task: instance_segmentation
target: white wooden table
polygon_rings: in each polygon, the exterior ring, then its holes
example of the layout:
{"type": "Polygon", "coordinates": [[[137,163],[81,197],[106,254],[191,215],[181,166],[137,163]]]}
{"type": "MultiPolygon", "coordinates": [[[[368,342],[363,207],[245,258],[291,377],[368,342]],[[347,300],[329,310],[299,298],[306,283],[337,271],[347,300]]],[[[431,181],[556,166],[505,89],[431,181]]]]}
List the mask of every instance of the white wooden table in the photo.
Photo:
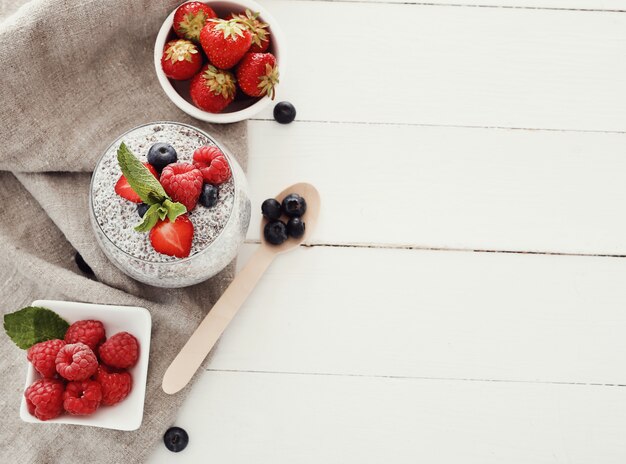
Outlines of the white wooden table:
{"type": "MultiPolygon", "coordinates": [[[[342,2],[263,0],[288,34],[290,53],[279,98],[294,102],[299,121],[285,127],[273,122],[270,109],[250,123],[249,177],[254,208],[288,184],[305,180],[317,185],[323,197],[323,215],[312,246],[278,259],[221,340],[175,423],[190,432],[190,445],[179,455],[157,447],[152,463],[538,463],[626,463],[626,0],[431,0],[407,4],[399,0],[342,2]]],[[[256,214],[240,260],[242,266],[259,239],[256,214]]]]}

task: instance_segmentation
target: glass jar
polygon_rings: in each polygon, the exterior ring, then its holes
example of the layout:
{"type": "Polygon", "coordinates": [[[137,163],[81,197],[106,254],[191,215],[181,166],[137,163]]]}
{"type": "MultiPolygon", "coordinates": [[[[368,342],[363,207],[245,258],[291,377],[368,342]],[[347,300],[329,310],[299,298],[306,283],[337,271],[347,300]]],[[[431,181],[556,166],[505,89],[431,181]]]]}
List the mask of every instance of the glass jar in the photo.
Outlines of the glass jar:
{"type": "Polygon", "coordinates": [[[171,122],[157,122],[138,126],[123,134],[108,147],[97,163],[92,176],[90,191],[90,210],[91,221],[98,243],[107,257],[121,270],[134,279],[158,287],[184,287],[204,281],[221,271],[235,258],[247,232],[251,211],[247,182],[242,169],[234,157],[207,133],[190,125],[171,122]],[[147,162],[148,149],[156,142],[169,143],[176,150],[179,162],[192,162],[194,151],[201,146],[210,145],[216,146],[224,153],[233,176],[219,187],[218,201],[211,209],[198,204],[188,215],[194,226],[194,236],[190,255],[185,258],[176,258],[159,253],[153,249],[148,233],[141,233],[134,230],[134,226],[142,220],[137,211],[137,204],[120,197],[113,191],[121,173],[117,160],[117,150],[122,142],[143,162],[147,162]]]}

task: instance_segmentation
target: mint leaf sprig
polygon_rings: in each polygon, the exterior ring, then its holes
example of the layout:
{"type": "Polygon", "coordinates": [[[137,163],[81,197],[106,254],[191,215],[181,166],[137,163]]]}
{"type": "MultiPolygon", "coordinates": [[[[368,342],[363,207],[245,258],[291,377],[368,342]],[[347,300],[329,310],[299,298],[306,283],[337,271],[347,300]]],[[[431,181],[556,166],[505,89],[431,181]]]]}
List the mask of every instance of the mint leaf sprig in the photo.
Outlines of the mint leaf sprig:
{"type": "Polygon", "coordinates": [[[63,339],[67,330],[69,327],[69,323],[63,319],[55,312],[47,308],[30,306],[9,314],[4,315],[4,328],[7,334],[18,347],[23,349],[27,349],[37,343],[48,340],[57,339],[63,339]]]}
{"type": "Polygon", "coordinates": [[[163,220],[167,217],[173,223],[177,217],[188,211],[185,206],[179,202],[175,202],[168,196],[160,183],[129,149],[123,141],[117,151],[117,157],[118,163],[131,188],[135,191],[142,201],[150,206],[144,215],[142,221],[133,228],[139,232],[147,232],[154,227],[159,220],[163,220]]]}

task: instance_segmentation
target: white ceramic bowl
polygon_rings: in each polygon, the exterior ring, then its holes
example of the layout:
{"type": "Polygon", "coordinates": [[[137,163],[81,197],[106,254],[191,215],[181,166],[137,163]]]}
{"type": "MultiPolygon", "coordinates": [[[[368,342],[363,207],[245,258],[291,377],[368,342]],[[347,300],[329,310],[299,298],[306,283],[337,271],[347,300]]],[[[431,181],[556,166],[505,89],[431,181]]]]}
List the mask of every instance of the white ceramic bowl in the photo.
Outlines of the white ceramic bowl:
{"type": "MultiPolygon", "coordinates": [[[[171,101],[180,109],[194,118],[211,123],[231,123],[249,119],[264,109],[272,100],[266,96],[259,99],[237,99],[232,103],[221,113],[211,113],[198,108],[193,104],[189,95],[189,81],[172,81],[166,77],[161,66],[161,59],[165,45],[170,40],[176,38],[173,28],[173,19],[176,9],[165,20],[157,36],[154,51],[154,63],[157,77],[162,88],[171,101]]],[[[281,82],[285,79],[285,42],[282,31],[276,21],[264,8],[254,1],[250,0],[238,0],[236,1],[205,1],[221,18],[232,12],[243,12],[247,9],[260,13],[259,19],[268,24],[270,32],[270,50],[276,57],[279,69],[281,82]]],[[[276,86],[275,94],[280,92],[281,83],[276,86]]],[[[240,89],[237,94],[241,94],[240,89]]]]}
{"type": "MultiPolygon", "coordinates": [[[[70,424],[90,426],[129,431],[138,429],[142,423],[151,337],[151,315],[145,308],[91,304],[72,302],[44,300],[33,301],[32,306],[41,306],[52,310],[71,324],[76,321],[88,319],[100,320],[104,325],[107,337],[126,330],[139,340],[140,351],[138,363],[129,370],[132,376],[132,389],[128,396],[121,402],[112,406],[101,406],[94,414],[87,416],[73,416],[65,413],[57,418],[46,421],[42,421],[31,415],[28,411],[25,399],[23,395],[20,410],[20,416],[23,421],[31,423],[50,424],[70,424]]],[[[24,390],[41,377],[29,362],[24,390]]]]}

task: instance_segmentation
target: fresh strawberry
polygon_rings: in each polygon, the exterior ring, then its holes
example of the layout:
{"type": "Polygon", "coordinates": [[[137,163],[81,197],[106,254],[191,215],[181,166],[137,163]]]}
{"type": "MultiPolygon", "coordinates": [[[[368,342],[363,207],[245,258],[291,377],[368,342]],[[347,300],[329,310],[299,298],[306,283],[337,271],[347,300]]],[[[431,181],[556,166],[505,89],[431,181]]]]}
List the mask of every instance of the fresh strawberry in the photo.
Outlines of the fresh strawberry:
{"type": "Polygon", "coordinates": [[[160,253],[181,258],[185,258],[190,254],[194,231],[193,224],[185,214],[177,218],[175,222],[171,222],[167,219],[158,222],[150,231],[150,240],[154,249],[160,253]]]}
{"type": "Polygon", "coordinates": [[[206,65],[192,80],[190,86],[190,92],[192,100],[196,106],[203,110],[213,113],[218,113],[234,100],[236,89],[236,80],[233,74],[227,71],[220,70],[211,65],[206,65]]]}
{"type": "Polygon", "coordinates": [[[167,165],[163,170],[160,179],[160,181],[165,191],[174,201],[182,203],[187,209],[187,211],[191,211],[196,205],[202,189],[203,181],[203,176],[201,171],[192,164],[179,162],[167,165]]]}
{"type": "Polygon", "coordinates": [[[275,57],[270,53],[247,53],[241,61],[237,69],[237,78],[241,89],[246,95],[254,97],[259,97],[267,95],[274,100],[274,86],[279,83],[279,72],[275,57]]]}
{"type": "Polygon", "coordinates": [[[196,45],[188,40],[179,39],[168,42],[165,47],[161,62],[162,68],[167,77],[177,80],[184,80],[192,78],[200,69],[202,64],[202,57],[196,45]]]}
{"type": "Polygon", "coordinates": [[[217,17],[216,13],[206,4],[199,2],[188,2],[179,6],[175,13],[173,23],[174,29],[177,35],[182,38],[198,42],[199,38],[200,32],[208,20],[217,17]]]}
{"type": "Polygon", "coordinates": [[[229,20],[217,19],[213,19],[207,22],[200,34],[200,42],[211,63],[218,68],[223,69],[229,69],[237,64],[249,49],[252,43],[252,35],[242,20],[238,18],[229,20]]]}
{"type": "Polygon", "coordinates": [[[245,13],[236,14],[232,13],[227,16],[226,19],[230,19],[237,18],[241,19],[252,35],[252,44],[248,52],[265,52],[269,47],[270,41],[269,37],[270,33],[268,29],[269,25],[258,19],[259,14],[258,12],[254,13],[247,9],[246,9],[245,13]]]}
{"type": "MultiPolygon", "coordinates": [[[[138,194],[131,188],[127,180],[124,175],[121,175],[116,184],[114,189],[117,194],[122,197],[132,202],[141,203],[142,201],[138,194]]],[[[142,164],[144,164],[150,171],[154,176],[154,177],[158,179],[158,174],[154,167],[146,162],[142,164]]]]}
{"type": "Polygon", "coordinates": [[[225,182],[230,178],[231,174],[230,168],[227,160],[222,151],[217,146],[204,146],[199,148],[194,152],[193,157],[194,163],[201,172],[203,177],[206,182],[215,185],[219,185],[225,182]]]}

